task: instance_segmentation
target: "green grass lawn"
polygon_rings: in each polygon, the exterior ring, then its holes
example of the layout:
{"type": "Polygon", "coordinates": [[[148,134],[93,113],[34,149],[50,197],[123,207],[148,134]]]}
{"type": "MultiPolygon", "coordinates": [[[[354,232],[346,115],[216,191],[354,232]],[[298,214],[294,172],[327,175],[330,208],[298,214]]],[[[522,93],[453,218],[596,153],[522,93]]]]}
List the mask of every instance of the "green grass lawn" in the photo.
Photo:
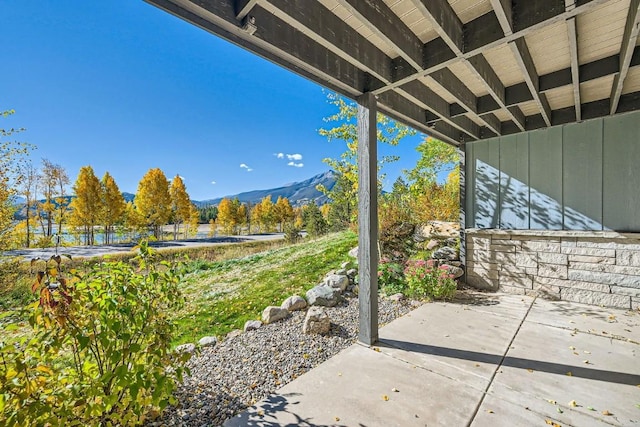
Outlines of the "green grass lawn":
{"type": "Polygon", "coordinates": [[[259,319],[263,309],[270,305],[280,305],[285,298],[295,294],[303,296],[306,291],[314,286],[331,270],[339,268],[341,263],[350,259],[346,253],[357,244],[357,237],[352,231],[329,235],[313,240],[240,258],[217,262],[194,261],[188,266],[192,272],[185,277],[183,291],[187,301],[183,310],[175,315],[180,330],[175,343],[194,342],[206,335],[221,336],[234,329],[241,329],[247,320],[259,319]]]}

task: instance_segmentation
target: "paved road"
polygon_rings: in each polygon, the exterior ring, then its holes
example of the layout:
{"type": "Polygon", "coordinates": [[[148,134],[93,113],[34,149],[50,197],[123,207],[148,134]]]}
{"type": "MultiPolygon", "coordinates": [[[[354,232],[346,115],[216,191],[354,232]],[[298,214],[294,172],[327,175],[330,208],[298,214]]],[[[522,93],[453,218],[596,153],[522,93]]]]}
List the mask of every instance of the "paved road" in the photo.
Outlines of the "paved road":
{"type": "MultiPolygon", "coordinates": [[[[283,238],[283,233],[269,233],[267,234],[260,234],[237,236],[222,236],[210,238],[196,239],[190,239],[174,241],[151,242],[149,245],[155,248],[179,248],[212,246],[226,244],[232,244],[253,241],[278,240],[283,238]]],[[[119,244],[99,246],[81,246],[63,247],[58,249],[58,253],[69,255],[74,258],[83,257],[92,257],[102,255],[122,253],[130,251],[136,245],[132,242],[127,244],[119,244]]],[[[28,259],[35,258],[48,258],[55,254],[55,248],[51,248],[41,249],[33,248],[5,252],[4,255],[13,256],[22,256],[28,259]]]]}

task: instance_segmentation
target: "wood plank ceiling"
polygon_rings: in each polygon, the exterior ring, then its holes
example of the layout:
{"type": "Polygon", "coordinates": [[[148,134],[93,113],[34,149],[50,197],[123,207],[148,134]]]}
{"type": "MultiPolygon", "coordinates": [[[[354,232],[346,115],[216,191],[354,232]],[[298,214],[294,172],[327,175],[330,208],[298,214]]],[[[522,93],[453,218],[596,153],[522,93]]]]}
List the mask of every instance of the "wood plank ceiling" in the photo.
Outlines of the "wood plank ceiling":
{"type": "Polygon", "coordinates": [[[146,0],[168,12],[352,99],[366,92],[374,93],[383,112],[417,129],[456,145],[471,141],[640,109],[640,49],[638,35],[640,24],[640,0],[146,0]]]}

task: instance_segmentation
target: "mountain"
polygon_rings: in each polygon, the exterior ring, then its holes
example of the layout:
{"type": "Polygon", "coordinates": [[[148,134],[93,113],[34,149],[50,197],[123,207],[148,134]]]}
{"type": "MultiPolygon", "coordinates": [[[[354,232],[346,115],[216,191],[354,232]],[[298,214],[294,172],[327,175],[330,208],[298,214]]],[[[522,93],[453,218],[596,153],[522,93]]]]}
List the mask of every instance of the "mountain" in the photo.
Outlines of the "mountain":
{"type": "MultiPolygon", "coordinates": [[[[237,197],[240,202],[255,204],[267,196],[271,196],[273,203],[280,196],[288,198],[292,206],[300,206],[313,201],[317,204],[321,205],[328,202],[328,198],[315,188],[320,184],[330,190],[335,184],[336,180],[334,172],[330,171],[314,176],[304,181],[291,183],[281,187],[261,190],[255,190],[223,197],[233,199],[237,197]]],[[[192,201],[199,207],[214,205],[218,205],[223,198],[218,198],[202,201],[192,201]]]]}

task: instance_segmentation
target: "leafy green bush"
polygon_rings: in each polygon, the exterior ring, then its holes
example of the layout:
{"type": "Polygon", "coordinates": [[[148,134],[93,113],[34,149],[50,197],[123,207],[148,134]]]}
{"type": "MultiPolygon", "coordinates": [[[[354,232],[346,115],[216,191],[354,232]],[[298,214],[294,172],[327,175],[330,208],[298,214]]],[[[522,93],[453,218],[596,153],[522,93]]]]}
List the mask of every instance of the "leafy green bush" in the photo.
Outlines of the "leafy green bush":
{"type": "Polygon", "coordinates": [[[406,293],[407,285],[404,276],[403,265],[396,262],[392,262],[387,258],[382,258],[380,261],[378,271],[378,280],[379,286],[386,295],[392,295],[398,293],[406,293]]]}
{"type": "Polygon", "coordinates": [[[61,260],[59,256],[52,257],[38,273],[32,290],[39,293],[41,299],[25,307],[33,333],[17,341],[0,343],[0,425],[15,426],[136,425],[174,401],[171,395],[185,370],[183,366],[190,355],[172,352],[170,345],[175,327],[169,316],[185,302],[179,290],[182,266],[168,263],[153,264],[150,251],[146,244],[141,244],[137,265],[120,262],[96,264],[85,273],[78,273],[68,282],[60,273],[61,260]]]}
{"type": "Polygon", "coordinates": [[[451,299],[455,294],[457,287],[452,275],[448,273],[447,266],[441,266],[439,268],[433,260],[426,260],[409,260],[406,265],[404,272],[405,279],[407,284],[407,293],[409,297],[439,299],[451,299]]]}

